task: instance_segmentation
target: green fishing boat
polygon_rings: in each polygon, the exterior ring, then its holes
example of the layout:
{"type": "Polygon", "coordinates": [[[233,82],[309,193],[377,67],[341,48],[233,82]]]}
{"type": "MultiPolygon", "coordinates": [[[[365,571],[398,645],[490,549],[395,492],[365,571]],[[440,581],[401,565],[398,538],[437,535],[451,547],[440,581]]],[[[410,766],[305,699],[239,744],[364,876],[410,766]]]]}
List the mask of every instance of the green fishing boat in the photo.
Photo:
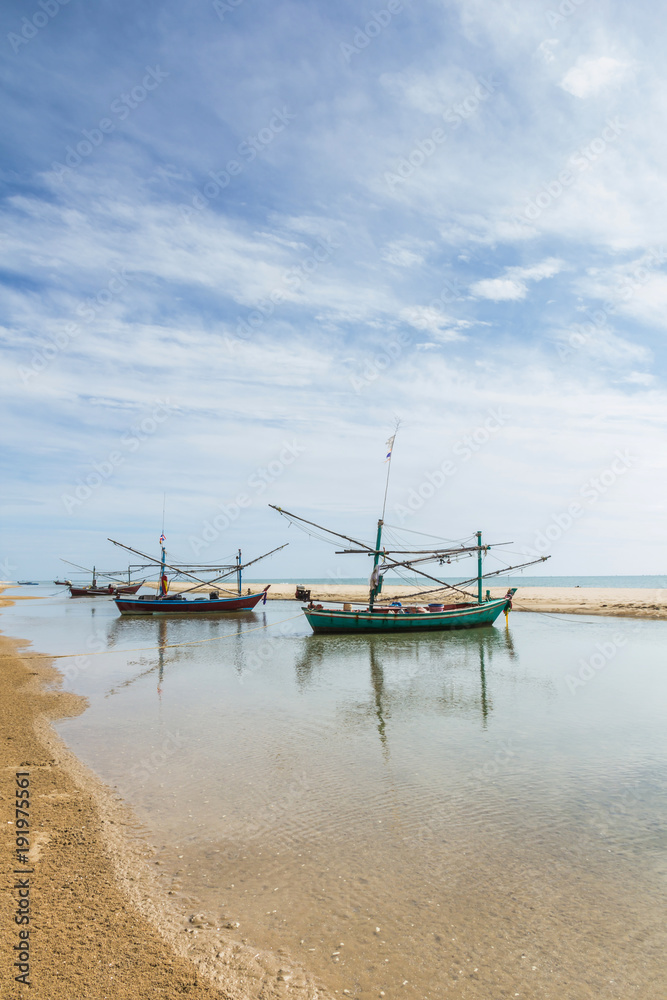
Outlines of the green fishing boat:
{"type": "Polygon", "coordinates": [[[269,505],[297,526],[307,526],[352,543],[356,547],[339,550],[336,554],[363,554],[374,559],[370,578],[368,602],[357,608],[346,602],[342,607],[326,607],[313,601],[301,609],[315,633],[367,633],[444,631],[491,626],[502,613],[508,614],[516,588],[510,588],[503,597],[492,599],[488,590],[483,594],[483,580],[545,561],[547,556],[484,574],[483,558],[493,545],[482,543],[482,531],[474,532],[475,543],[407,550],[387,549],[382,544],[394,435],[387,443],[389,449],[386,460],[388,465],[382,514],[377,523],[377,533],[374,547],[315,523],[274,505],[269,505]],[[427,590],[385,598],[381,596],[384,574],[393,569],[409,569],[439,586],[427,590]],[[432,562],[442,565],[473,555],[477,555],[477,576],[454,585],[440,580],[415,565],[432,562]],[[456,603],[435,603],[431,595],[454,591],[459,599],[456,603]],[[463,588],[476,582],[476,596],[463,588]],[[425,595],[431,596],[431,603],[423,605],[425,595]],[[405,599],[414,602],[405,605],[400,602],[405,599]]]}

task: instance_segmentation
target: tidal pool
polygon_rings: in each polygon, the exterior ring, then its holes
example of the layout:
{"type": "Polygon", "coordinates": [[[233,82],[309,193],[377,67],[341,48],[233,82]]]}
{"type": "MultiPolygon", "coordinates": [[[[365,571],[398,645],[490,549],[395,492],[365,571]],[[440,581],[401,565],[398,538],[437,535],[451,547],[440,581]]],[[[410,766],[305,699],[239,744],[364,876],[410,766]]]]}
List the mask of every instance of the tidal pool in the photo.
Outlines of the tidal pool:
{"type": "Polygon", "coordinates": [[[82,658],[56,661],[69,688],[90,698],[85,714],[56,724],[71,749],[132,805],[181,898],[258,949],[283,950],[342,996],[395,998],[646,998],[667,996],[664,915],[667,869],[665,731],[667,622],[513,613],[493,627],[453,634],[402,636],[313,636],[296,603],[271,601],[259,613],[202,620],[120,619],[111,601],[76,601],[58,595],[18,604],[2,613],[2,628],[47,653],[81,652],[82,658]]]}

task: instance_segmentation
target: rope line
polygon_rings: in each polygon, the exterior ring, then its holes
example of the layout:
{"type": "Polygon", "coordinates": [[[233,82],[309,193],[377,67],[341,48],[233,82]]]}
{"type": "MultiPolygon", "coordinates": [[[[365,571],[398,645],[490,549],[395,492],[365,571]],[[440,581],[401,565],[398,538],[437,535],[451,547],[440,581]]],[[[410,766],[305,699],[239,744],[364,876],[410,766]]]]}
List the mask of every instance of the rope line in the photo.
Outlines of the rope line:
{"type": "MultiPolygon", "coordinates": [[[[47,658],[51,660],[81,656],[87,656],[104,655],[112,653],[125,653],[141,651],[161,650],[179,647],[196,645],[238,637],[238,633],[230,633],[207,639],[153,646],[124,649],[113,648],[100,651],[87,651],[82,653],[60,654],[53,654],[39,653],[19,655],[19,659],[47,658]]],[[[243,630],[241,635],[260,630],[266,629],[285,622],[301,617],[301,613],[278,621],[243,630]]],[[[16,657],[5,656],[0,659],[12,659],[16,657]]]]}

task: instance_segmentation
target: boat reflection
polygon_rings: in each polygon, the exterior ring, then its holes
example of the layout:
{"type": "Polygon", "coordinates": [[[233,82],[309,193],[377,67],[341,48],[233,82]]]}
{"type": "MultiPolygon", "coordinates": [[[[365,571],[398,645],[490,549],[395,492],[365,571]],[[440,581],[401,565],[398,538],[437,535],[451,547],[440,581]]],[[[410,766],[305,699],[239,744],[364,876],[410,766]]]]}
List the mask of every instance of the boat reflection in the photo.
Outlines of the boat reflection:
{"type": "Polygon", "coordinates": [[[402,715],[407,710],[417,715],[435,710],[441,715],[460,714],[478,716],[484,729],[493,709],[493,700],[489,690],[487,672],[496,657],[517,658],[510,630],[490,627],[451,634],[391,635],[350,635],[340,636],[316,635],[305,638],[295,662],[295,672],[298,685],[305,689],[329,663],[341,664],[364,661],[369,664],[371,702],[357,703],[350,709],[352,715],[375,716],[380,741],[386,746],[388,718],[400,707],[402,715]],[[476,684],[471,683],[472,670],[477,678],[476,684]]]}
{"type": "Polygon", "coordinates": [[[248,629],[266,627],[266,613],[237,612],[225,617],[218,615],[198,616],[196,621],[175,617],[150,616],[145,618],[117,617],[112,620],[107,631],[107,648],[126,647],[129,652],[142,654],[135,662],[141,669],[121,684],[109,690],[107,696],[133,684],[149,674],[157,672],[157,694],[161,697],[166,666],[177,663],[182,664],[205,645],[219,643],[221,655],[228,659],[232,658],[238,673],[243,674],[247,657],[243,642],[243,635],[248,629]]]}

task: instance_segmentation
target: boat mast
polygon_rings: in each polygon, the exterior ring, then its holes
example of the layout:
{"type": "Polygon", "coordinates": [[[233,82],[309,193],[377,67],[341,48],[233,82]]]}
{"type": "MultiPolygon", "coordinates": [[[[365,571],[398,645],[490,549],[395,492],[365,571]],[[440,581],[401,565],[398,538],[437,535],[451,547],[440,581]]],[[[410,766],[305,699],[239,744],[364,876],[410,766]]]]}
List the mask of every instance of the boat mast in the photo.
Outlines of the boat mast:
{"type": "Polygon", "coordinates": [[[242,568],[241,550],[239,547],[237,558],[237,574],[238,594],[241,595],[242,593],[242,568]]]}
{"type": "Polygon", "coordinates": [[[478,571],[477,578],[478,604],[482,604],[482,548],[482,535],[481,531],[477,531],[476,533],[478,549],[478,556],[477,565],[478,571]]]}
{"type": "Polygon", "coordinates": [[[380,548],[382,533],[383,519],[379,518],[377,526],[377,533],[374,558],[373,567],[370,580],[369,605],[369,609],[372,611],[375,599],[379,594],[381,590],[382,581],[379,573],[378,566],[380,555],[380,548]]]}
{"type": "Polygon", "coordinates": [[[394,434],[388,439],[387,444],[389,450],[386,459],[388,465],[383,504],[382,515],[377,524],[377,533],[372,574],[370,580],[369,606],[372,611],[375,600],[379,595],[382,587],[382,579],[379,573],[378,566],[381,553],[380,549],[387,499],[390,473],[394,442],[399,425],[399,420],[396,423],[394,434]]]}
{"type": "Polygon", "coordinates": [[[161,545],[160,579],[158,593],[160,597],[165,596],[167,592],[165,583],[166,550],[164,545],[161,545]]]}

